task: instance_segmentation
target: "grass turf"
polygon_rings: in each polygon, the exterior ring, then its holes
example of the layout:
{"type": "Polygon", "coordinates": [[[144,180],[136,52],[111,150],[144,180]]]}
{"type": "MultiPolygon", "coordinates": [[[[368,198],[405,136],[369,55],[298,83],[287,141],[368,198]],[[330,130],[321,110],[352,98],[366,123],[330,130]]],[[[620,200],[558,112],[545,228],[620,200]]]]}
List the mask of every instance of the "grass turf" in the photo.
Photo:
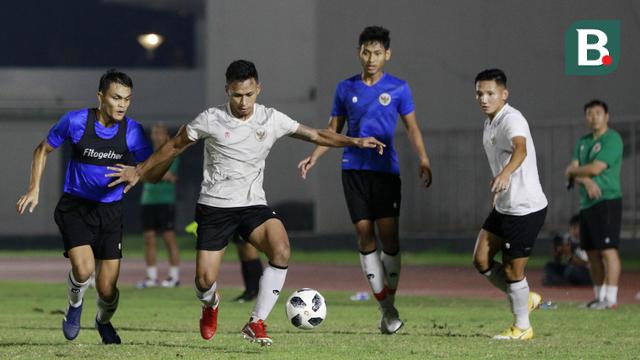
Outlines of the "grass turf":
{"type": "Polygon", "coordinates": [[[327,291],[328,317],[317,329],[310,331],[295,330],[285,319],[283,302],[286,296],[282,297],[268,320],[268,330],[274,341],[273,347],[265,348],[244,341],[239,333],[253,304],[237,304],[229,301],[240,290],[223,288],[218,332],[212,341],[201,340],[198,329],[199,306],[191,288],[138,290],[128,287],[122,287],[120,307],[113,320],[124,343],[119,346],[102,346],[93,326],[95,291],[87,291],[80,335],[73,343],[65,340],[60,329],[65,300],[66,285],[0,281],[0,358],[22,359],[49,358],[195,359],[203,358],[246,359],[321,359],[490,358],[494,359],[533,358],[636,358],[640,351],[640,344],[637,340],[637,325],[640,321],[640,305],[625,305],[614,311],[590,311],[569,303],[560,303],[558,310],[538,310],[531,316],[536,338],[529,342],[496,342],[489,337],[505,329],[511,320],[506,301],[449,299],[413,296],[400,296],[397,303],[406,324],[399,334],[391,336],[380,335],[377,329],[378,314],[374,301],[351,302],[348,293],[327,291]]]}

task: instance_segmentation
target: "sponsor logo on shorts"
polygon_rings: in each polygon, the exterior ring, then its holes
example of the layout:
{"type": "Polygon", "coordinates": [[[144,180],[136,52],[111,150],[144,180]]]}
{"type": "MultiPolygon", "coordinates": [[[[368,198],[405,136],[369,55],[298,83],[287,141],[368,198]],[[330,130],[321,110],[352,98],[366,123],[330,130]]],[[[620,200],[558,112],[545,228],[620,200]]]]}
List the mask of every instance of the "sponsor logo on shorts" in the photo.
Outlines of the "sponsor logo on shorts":
{"type": "Polygon", "coordinates": [[[606,237],[604,241],[606,243],[604,244],[609,244],[611,241],[610,237],[606,237]]]}
{"type": "Polygon", "coordinates": [[[100,152],[90,148],[85,148],[83,152],[83,156],[93,158],[99,159],[99,160],[103,159],[120,160],[124,156],[123,154],[119,154],[111,150],[108,152],[100,152]]]}
{"type": "Polygon", "coordinates": [[[121,243],[118,243],[118,250],[121,250],[121,243]]]}
{"type": "Polygon", "coordinates": [[[386,106],[390,104],[391,100],[391,96],[387,93],[382,93],[379,97],[379,101],[381,105],[386,106]]]}
{"type": "Polygon", "coordinates": [[[368,274],[366,275],[367,279],[371,279],[375,278],[375,275],[373,274],[368,274]]]}
{"type": "Polygon", "coordinates": [[[352,103],[356,103],[358,102],[358,98],[357,96],[353,96],[352,99],[352,103]]]}
{"type": "Polygon", "coordinates": [[[511,246],[510,243],[505,243],[505,247],[506,249],[510,249],[511,246]]]}

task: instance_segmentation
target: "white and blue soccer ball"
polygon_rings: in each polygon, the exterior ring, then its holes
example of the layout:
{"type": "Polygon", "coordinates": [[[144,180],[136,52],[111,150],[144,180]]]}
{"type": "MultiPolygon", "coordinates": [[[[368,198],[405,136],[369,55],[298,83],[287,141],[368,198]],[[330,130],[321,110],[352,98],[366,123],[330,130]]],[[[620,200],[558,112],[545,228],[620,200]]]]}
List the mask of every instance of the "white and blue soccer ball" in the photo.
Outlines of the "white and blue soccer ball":
{"type": "Polygon", "coordinates": [[[292,325],[300,329],[310,330],[321,324],[325,320],[327,309],[324,297],[316,290],[308,288],[303,288],[293,292],[286,302],[285,306],[287,318],[288,318],[292,325]]]}

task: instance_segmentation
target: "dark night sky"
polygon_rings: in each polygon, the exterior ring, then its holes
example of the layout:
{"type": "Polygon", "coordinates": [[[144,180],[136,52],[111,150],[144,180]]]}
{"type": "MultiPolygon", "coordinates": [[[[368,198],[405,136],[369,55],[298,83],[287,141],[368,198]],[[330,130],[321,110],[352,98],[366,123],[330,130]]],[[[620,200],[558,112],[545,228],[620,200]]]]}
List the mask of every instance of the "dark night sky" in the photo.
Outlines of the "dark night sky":
{"type": "Polygon", "coordinates": [[[102,4],[99,0],[70,0],[50,1],[25,0],[3,2],[0,12],[0,67],[103,67],[107,66],[122,67],[192,67],[194,63],[194,21],[192,15],[182,15],[172,12],[163,12],[123,6],[102,4]],[[156,52],[153,60],[147,60],[145,51],[137,42],[137,35],[150,32],[160,33],[165,37],[165,41],[156,52]]]}

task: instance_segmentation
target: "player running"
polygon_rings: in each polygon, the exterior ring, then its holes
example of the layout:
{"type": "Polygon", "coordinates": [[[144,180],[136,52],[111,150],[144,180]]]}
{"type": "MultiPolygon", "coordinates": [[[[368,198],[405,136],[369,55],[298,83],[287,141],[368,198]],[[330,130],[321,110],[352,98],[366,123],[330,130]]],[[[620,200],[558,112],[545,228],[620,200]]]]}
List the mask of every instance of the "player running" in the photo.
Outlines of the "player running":
{"type": "Polygon", "coordinates": [[[483,224],[476,241],[473,262],[477,270],[482,274],[496,287],[507,294],[514,319],[514,324],[504,332],[493,337],[502,340],[530,340],[534,335],[529,319],[529,312],[538,307],[541,301],[540,295],[530,291],[525,274],[525,268],[538,234],[544,223],[547,210],[547,200],[543,192],[539,179],[536,160],[536,152],[527,121],[519,111],[507,104],[508,93],[506,75],[501,69],[491,69],[480,72],[475,79],[476,99],[487,118],[484,123],[483,144],[493,176],[489,186],[493,196],[493,209],[483,224]],[[502,263],[493,259],[500,250],[502,254],[502,263]]]}
{"type": "MultiPolygon", "coordinates": [[[[370,151],[354,148],[345,148],[342,161],[342,180],[344,192],[352,223],[355,227],[362,270],[380,307],[381,317],[379,328],[383,334],[394,334],[404,325],[395,306],[395,295],[398,285],[401,267],[399,240],[399,218],[401,198],[401,187],[399,163],[393,142],[398,116],[402,119],[409,138],[419,159],[419,174],[425,187],[429,187],[432,180],[431,168],[416,117],[411,90],[406,82],[383,71],[384,66],[391,56],[389,31],[383,27],[373,26],[364,29],[359,38],[359,57],[363,72],[338,83],[328,129],[333,132],[341,133],[346,122],[348,136],[360,137],[372,136],[384,142],[388,147],[383,156],[377,156],[370,151]],[[376,226],[382,247],[382,253],[377,253],[376,226]]],[[[310,156],[300,162],[298,166],[302,177],[306,178],[307,173],[328,150],[326,146],[318,146],[310,156]]]]}
{"type": "Polygon", "coordinates": [[[110,168],[116,172],[109,175],[116,178],[111,186],[127,182],[126,191],[140,181],[158,181],[167,169],[170,162],[190,145],[201,139],[205,140],[202,187],[196,209],[195,219],[197,223],[196,294],[202,305],[200,324],[201,337],[211,339],[216,332],[220,298],[217,292],[217,280],[223,253],[229,241],[238,234],[267,255],[269,262],[262,275],[257,300],[248,322],[241,331],[245,339],[265,345],[272,345],[272,340],[267,334],[265,321],[275,304],[285,281],[290,253],[289,241],[285,228],[274,211],[268,207],[262,186],[265,168],[265,159],[276,140],[286,135],[326,146],[356,146],[367,151],[383,153],[384,144],[373,138],[356,138],[343,136],[330,131],[313,129],[298,123],[279,111],[256,103],[256,99],[261,90],[257,71],[253,63],[245,60],[236,60],[227,67],[225,90],[229,101],[225,104],[206,110],[179,131],[177,135],[154,153],[148,160],[134,168],[121,165],[110,168]]]}
{"type": "Polygon", "coordinates": [[[20,215],[28,208],[31,213],[38,204],[40,185],[47,156],[67,140],[71,144],[72,155],[67,167],[64,192],[55,209],[54,217],[63,239],[65,257],[69,258],[71,266],[67,281],[69,305],[62,323],[63,335],[70,341],[79,335],[84,292],[88,289],[92,273],[96,273],[95,286],[98,294],[95,324],[104,344],[120,344],[121,340],[110,321],[118,306],[119,294],[117,283],[120,267],[122,235],[122,201],[124,184],[114,187],[108,187],[107,168],[118,163],[143,162],[153,151],[140,124],[125,115],[132,99],[132,80],[125,74],[112,69],[101,76],[97,97],[100,105],[94,109],[84,109],[68,112],[50,129],[48,137],[39,144],[34,151],[28,192],[17,201],[17,210],[20,215]]]}

